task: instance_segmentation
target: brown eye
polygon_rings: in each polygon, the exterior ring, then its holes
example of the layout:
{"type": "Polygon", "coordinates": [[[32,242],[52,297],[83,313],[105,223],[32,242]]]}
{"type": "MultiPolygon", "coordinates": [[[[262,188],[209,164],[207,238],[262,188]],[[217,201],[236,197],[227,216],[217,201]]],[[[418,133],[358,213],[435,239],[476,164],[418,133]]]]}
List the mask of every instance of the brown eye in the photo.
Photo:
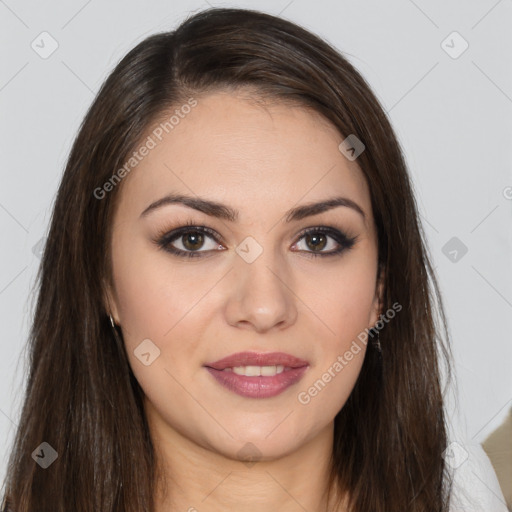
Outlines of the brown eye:
{"type": "Polygon", "coordinates": [[[298,245],[304,240],[305,249],[299,251],[307,254],[312,257],[321,256],[332,256],[339,255],[352,247],[357,239],[357,236],[350,238],[342,232],[333,228],[320,226],[303,231],[299,239],[298,245]]]}
{"type": "MultiPolygon", "coordinates": [[[[181,257],[206,257],[225,248],[219,241],[220,237],[214,230],[203,226],[196,226],[191,223],[185,226],[162,235],[155,242],[159,247],[172,254],[181,257]],[[211,242],[208,248],[208,241],[211,242]]],[[[351,249],[358,237],[356,236],[351,238],[337,229],[325,226],[321,226],[305,230],[300,234],[299,241],[294,244],[295,248],[303,243],[304,247],[297,250],[312,257],[341,255],[344,251],[351,249]]]]}
{"type": "Polygon", "coordinates": [[[327,238],[325,235],[316,233],[309,233],[305,235],[306,243],[308,247],[314,251],[320,251],[324,249],[327,244],[327,238]]]}
{"type": "Polygon", "coordinates": [[[183,246],[188,250],[194,251],[200,249],[204,242],[204,234],[194,231],[190,231],[189,233],[181,236],[183,246]]]}
{"type": "Polygon", "coordinates": [[[223,249],[222,245],[217,240],[217,235],[215,231],[206,227],[195,226],[191,224],[172,231],[160,237],[156,242],[158,246],[170,253],[178,256],[195,257],[199,257],[206,256],[202,253],[209,253],[219,249],[223,249]],[[208,240],[210,244],[208,247],[208,240]]]}

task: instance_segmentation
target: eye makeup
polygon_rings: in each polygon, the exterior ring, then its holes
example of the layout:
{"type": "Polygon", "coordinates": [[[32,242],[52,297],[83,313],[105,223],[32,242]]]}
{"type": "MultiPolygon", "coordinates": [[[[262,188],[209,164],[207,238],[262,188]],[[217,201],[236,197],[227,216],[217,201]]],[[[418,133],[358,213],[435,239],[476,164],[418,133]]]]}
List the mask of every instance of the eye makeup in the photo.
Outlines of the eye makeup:
{"type": "MultiPolygon", "coordinates": [[[[211,253],[226,249],[222,244],[222,237],[214,230],[206,226],[199,225],[190,220],[188,220],[179,227],[172,229],[167,228],[159,231],[153,241],[158,247],[174,256],[182,258],[194,258],[209,257],[211,253]],[[187,249],[182,241],[186,238],[186,243],[199,244],[208,239],[213,240],[214,244],[217,248],[208,250],[197,250],[187,249]],[[182,249],[178,248],[173,244],[178,240],[184,248],[182,249]]],[[[294,251],[303,253],[309,257],[330,257],[340,255],[353,247],[357,240],[358,236],[351,237],[343,231],[331,226],[322,225],[303,229],[297,236],[297,240],[294,245],[303,240],[313,241],[311,240],[327,240],[325,245],[329,245],[329,240],[331,240],[336,244],[335,248],[328,251],[302,250],[294,251]]]]}

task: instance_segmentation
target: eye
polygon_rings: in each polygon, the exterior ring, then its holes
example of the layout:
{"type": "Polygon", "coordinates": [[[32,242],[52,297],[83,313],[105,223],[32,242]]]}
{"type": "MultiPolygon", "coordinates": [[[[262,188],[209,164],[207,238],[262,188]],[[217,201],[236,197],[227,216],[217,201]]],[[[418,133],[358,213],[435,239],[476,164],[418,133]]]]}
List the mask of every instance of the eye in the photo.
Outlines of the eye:
{"type": "MultiPolygon", "coordinates": [[[[187,225],[158,236],[156,242],[159,247],[172,254],[181,257],[205,257],[202,253],[225,249],[218,240],[219,237],[215,231],[204,226],[197,226],[188,221],[187,225]],[[204,244],[209,238],[210,246],[204,244]]],[[[301,232],[298,239],[293,248],[304,242],[305,248],[297,251],[306,253],[309,257],[338,255],[352,247],[358,237],[350,237],[337,229],[326,226],[320,226],[307,229],[301,232]]]]}
{"type": "Polygon", "coordinates": [[[202,226],[195,226],[189,223],[188,225],[158,237],[157,244],[163,249],[178,256],[193,257],[201,257],[203,252],[208,252],[223,247],[217,240],[216,232],[209,228],[202,226]],[[211,239],[210,246],[203,250],[198,250],[204,247],[205,240],[211,239]]]}
{"type": "Polygon", "coordinates": [[[310,256],[314,257],[319,256],[332,256],[337,255],[353,247],[357,237],[350,238],[344,233],[336,229],[325,226],[320,226],[302,231],[299,241],[296,245],[303,241],[306,248],[305,252],[310,256]]]}

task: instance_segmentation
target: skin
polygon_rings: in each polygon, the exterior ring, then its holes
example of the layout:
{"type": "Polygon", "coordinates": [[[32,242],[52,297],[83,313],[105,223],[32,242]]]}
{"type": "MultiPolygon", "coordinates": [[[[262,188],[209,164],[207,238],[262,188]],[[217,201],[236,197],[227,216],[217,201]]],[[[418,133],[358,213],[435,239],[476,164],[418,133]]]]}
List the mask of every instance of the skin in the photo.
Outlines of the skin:
{"type": "MultiPolygon", "coordinates": [[[[108,307],[122,331],[132,369],[145,393],[145,408],[162,475],[156,498],[156,512],[183,511],[221,511],[240,508],[245,511],[278,510],[286,512],[324,511],[328,461],[333,447],[333,419],[349,398],[363,363],[365,347],[323,388],[306,406],[298,401],[298,393],[307,391],[350,346],[360,333],[378,321],[380,288],[377,283],[377,240],[368,187],[357,161],[351,162],[337,149],[343,138],[329,122],[312,110],[277,103],[257,104],[240,91],[211,93],[197,97],[198,105],[147,155],[123,182],[115,215],[112,243],[113,287],[108,294],[108,307]],[[241,397],[218,384],[203,365],[239,351],[285,352],[307,360],[310,366],[302,380],[275,397],[262,399],[241,397]],[[204,257],[189,258],[170,255],[154,243],[160,231],[171,231],[189,220],[218,232],[220,246],[207,235],[195,245],[204,257]],[[150,204],[171,192],[219,201],[239,211],[238,222],[219,219],[179,204],[165,205],[139,217],[150,204]],[[338,255],[311,257],[316,245],[299,234],[302,229],[326,225],[358,238],[352,247],[338,255]],[[342,206],[287,224],[283,217],[288,208],[341,195],[351,199],[363,209],[366,219],[352,208],[342,206]],[[249,235],[263,248],[262,254],[249,264],[234,249],[249,235]],[[161,351],[149,366],[143,365],[133,351],[147,338],[161,351]],[[247,464],[239,452],[249,442],[257,448],[256,464],[247,464]]],[[[327,253],[339,246],[329,235],[319,250],[327,253]]],[[[186,251],[186,235],[174,240],[173,246],[186,251]]]]}

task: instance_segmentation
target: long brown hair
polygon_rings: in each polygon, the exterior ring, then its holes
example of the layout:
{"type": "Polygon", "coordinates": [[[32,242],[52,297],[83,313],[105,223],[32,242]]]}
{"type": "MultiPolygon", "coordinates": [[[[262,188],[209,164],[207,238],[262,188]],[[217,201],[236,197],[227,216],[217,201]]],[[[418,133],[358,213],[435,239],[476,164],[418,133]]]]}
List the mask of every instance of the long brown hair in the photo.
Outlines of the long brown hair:
{"type": "Polygon", "coordinates": [[[451,375],[447,324],[436,279],[430,261],[402,151],[384,111],[365,80],[347,60],[328,43],[291,22],[264,13],[240,9],[209,9],[188,18],[174,31],[152,35],[140,43],[123,58],[105,81],[86,115],[74,143],[58,190],[38,278],[38,298],[29,340],[30,367],[21,416],[8,465],[2,512],[65,511],[139,512],[153,510],[156,472],[154,452],[143,408],[143,392],[131,370],[123,344],[112,332],[105,305],[105,289],[111,281],[110,242],[113,212],[121,185],[100,198],[94,193],[124,164],[154,121],[194,96],[229,88],[250,87],[261,96],[314,109],[330,121],[344,137],[354,133],[366,146],[357,161],[367,180],[378,234],[379,276],[384,276],[383,312],[398,302],[404,309],[379,332],[383,358],[369,343],[363,366],[351,396],[335,418],[330,487],[349,492],[351,512],[448,512],[451,481],[443,457],[447,439],[440,363],[445,361],[448,379],[451,375]],[[31,455],[45,441],[59,454],[51,466],[42,470],[31,455]]]}

